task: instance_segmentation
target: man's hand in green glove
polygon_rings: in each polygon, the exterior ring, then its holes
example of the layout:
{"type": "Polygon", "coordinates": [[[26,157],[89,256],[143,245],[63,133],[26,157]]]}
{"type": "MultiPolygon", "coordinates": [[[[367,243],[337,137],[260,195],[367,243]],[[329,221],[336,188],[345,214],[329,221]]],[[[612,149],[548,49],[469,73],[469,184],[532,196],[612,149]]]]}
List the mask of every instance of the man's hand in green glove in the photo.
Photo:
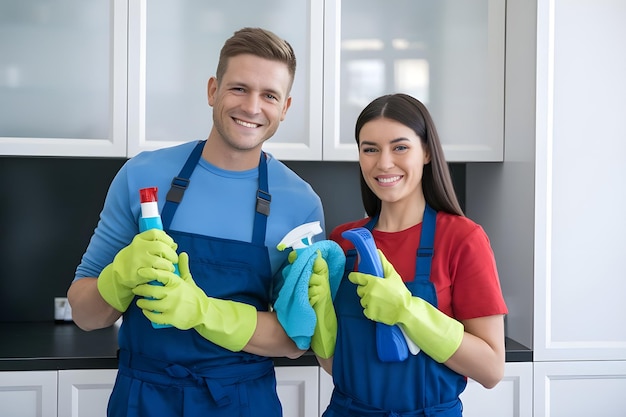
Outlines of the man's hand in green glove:
{"type": "Polygon", "coordinates": [[[142,309],[145,316],[151,321],[158,324],[169,324],[181,330],[194,329],[206,339],[231,351],[240,351],[248,343],[256,328],[257,312],[255,307],[247,304],[209,297],[198,287],[193,279],[189,269],[189,259],[187,253],[181,253],[178,259],[180,277],[173,272],[153,269],[151,279],[159,281],[163,286],[144,284],[133,289],[133,293],[138,296],[145,297],[137,300],[137,305],[142,309]]]}
{"type": "Polygon", "coordinates": [[[167,271],[174,271],[174,264],[178,258],[176,251],[177,246],[171,237],[161,230],[151,229],[135,236],[131,243],[117,253],[112,263],[105,267],[100,274],[97,281],[97,287],[104,300],[118,311],[125,312],[134,296],[132,289],[138,285],[143,284],[151,280],[152,274],[148,271],[151,269],[167,271]]]}
{"type": "Polygon", "coordinates": [[[315,354],[320,357],[326,359],[333,356],[336,342],[337,324],[337,320],[334,308],[330,289],[328,265],[321,255],[319,250],[317,256],[314,262],[308,289],[309,301],[316,315],[316,322],[314,332],[311,341],[311,347],[315,354]]]}
{"type": "Polygon", "coordinates": [[[361,299],[361,304],[364,308],[364,315],[369,319],[389,325],[399,324],[408,336],[426,353],[438,362],[442,363],[448,360],[456,351],[460,345],[464,334],[464,328],[461,323],[450,317],[419,297],[413,297],[392,265],[386,259],[383,253],[378,249],[384,272],[384,279],[371,275],[355,272],[349,273],[349,280],[358,286],[357,293],[361,299]]]}

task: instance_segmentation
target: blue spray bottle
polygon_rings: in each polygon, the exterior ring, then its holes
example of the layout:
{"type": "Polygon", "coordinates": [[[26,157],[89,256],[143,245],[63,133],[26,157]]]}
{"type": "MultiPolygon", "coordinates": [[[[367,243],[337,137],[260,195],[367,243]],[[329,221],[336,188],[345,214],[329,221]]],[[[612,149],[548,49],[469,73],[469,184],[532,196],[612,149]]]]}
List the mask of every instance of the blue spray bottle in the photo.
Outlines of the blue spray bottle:
{"type": "MultiPolygon", "coordinates": [[[[408,356],[409,350],[414,356],[421,350],[404,332],[400,326],[396,325],[391,326],[378,322],[376,324],[376,343],[378,356],[381,361],[386,362],[395,362],[404,361],[408,356]]],[[[384,274],[382,266],[372,234],[367,228],[359,227],[342,232],[342,236],[354,244],[358,254],[358,271],[364,273],[384,278],[384,274]]]]}
{"type": "MultiPolygon", "coordinates": [[[[163,230],[163,226],[160,214],[158,208],[158,187],[147,187],[139,190],[140,195],[141,215],[139,219],[139,228],[141,232],[151,229],[163,230]]],[[[154,329],[172,327],[171,325],[163,324],[158,324],[153,322],[152,325],[154,329]]],[[[162,285],[159,281],[151,281],[150,284],[155,285],[162,285]]],[[[179,265],[175,264],[175,273],[179,276],[178,266],[179,265]]]]}

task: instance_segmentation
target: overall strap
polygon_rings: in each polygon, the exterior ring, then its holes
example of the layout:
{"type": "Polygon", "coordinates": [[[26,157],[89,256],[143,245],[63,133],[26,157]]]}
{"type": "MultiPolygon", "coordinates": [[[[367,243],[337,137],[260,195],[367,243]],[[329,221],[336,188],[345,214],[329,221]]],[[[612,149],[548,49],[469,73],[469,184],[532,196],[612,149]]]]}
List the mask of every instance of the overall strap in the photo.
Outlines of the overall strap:
{"type": "Polygon", "coordinates": [[[252,243],[253,243],[259,246],[264,246],[265,242],[267,219],[270,213],[271,194],[269,194],[267,164],[267,157],[265,153],[261,152],[258,177],[258,188],[256,196],[256,207],[252,243]]]}
{"type": "Polygon", "coordinates": [[[417,250],[416,261],[416,278],[420,277],[424,277],[428,281],[430,276],[433,252],[436,223],[436,211],[426,204],[423,219],[419,246],[417,250]]]}
{"type": "MultiPolygon", "coordinates": [[[[426,203],[423,217],[422,228],[420,235],[420,241],[416,256],[416,271],[415,276],[416,280],[422,280],[429,281],[430,277],[433,252],[436,223],[436,218],[437,212],[426,203]]],[[[346,262],[345,267],[348,272],[352,270],[357,254],[356,249],[349,249],[346,255],[346,262]]],[[[378,216],[374,216],[363,226],[371,231],[378,220],[378,216]]]]}
{"type": "MultiPolygon", "coordinates": [[[[176,210],[178,207],[190,182],[190,177],[199,161],[201,156],[205,141],[199,141],[188,158],[180,172],[172,181],[171,186],[166,196],[166,201],[161,215],[163,224],[165,229],[169,229],[176,210]]],[[[264,246],[265,242],[267,219],[270,212],[270,208],[271,196],[268,191],[268,177],[266,157],[265,153],[261,152],[259,167],[258,189],[256,195],[256,207],[252,242],[257,245],[264,246]]]]}
{"type": "MultiPolygon", "coordinates": [[[[347,251],[346,256],[346,260],[344,270],[344,275],[347,276],[353,269],[355,263],[357,259],[357,252],[356,248],[352,248],[347,251]]],[[[378,215],[371,218],[363,227],[367,229],[371,232],[376,223],[378,219],[378,215]]]]}
{"type": "Polygon", "coordinates": [[[169,229],[175,212],[183,197],[184,193],[188,186],[190,181],[189,179],[201,156],[205,141],[199,141],[185,163],[178,176],[174,177],[171,183],[171,186],[166,196],[166,201],[161,215],[163,224],[165,229],[169,229]]]}
{"type": "Polygon", "coordinates": [[[376,215],[372,217],[363,227],[367,229],[371,232],[373,229],[378,220],[379,215],[376,215]]]}

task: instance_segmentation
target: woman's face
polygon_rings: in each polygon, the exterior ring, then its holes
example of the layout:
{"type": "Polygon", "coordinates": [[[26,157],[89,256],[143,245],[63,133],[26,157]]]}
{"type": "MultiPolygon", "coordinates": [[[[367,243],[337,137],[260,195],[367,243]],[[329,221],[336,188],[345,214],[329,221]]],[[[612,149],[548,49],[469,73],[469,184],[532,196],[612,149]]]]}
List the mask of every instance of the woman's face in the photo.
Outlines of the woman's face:
{"type": "Polygon", "coordinates": [[[359,133],[359,162],[365,181],[369,187],[383,203],[413,203],[416,197],[421,196],[423,192],[421,184],[424,165],[430,161],[429,155],[426,154],[420,138],[412,129],[394,120],[383,118],[379,118],[364,124],[359,133]]]}

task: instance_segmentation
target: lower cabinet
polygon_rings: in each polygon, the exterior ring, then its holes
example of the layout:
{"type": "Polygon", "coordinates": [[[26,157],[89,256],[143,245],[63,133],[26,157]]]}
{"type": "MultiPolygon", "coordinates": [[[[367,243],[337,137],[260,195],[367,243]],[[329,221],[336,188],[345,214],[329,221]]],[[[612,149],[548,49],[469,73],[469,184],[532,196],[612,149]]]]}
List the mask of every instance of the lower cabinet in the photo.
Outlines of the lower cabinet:
{"type": "Polygon", "coordinates": [[[117,374],[117,370],[104,369],[98,370],[62,370],[58,371],[58,417],[105,417],[109,397],[111,393],[115,380],[117,374]]]}
{"type": "MultiPolygon", "coordinates": [[[[105,417],[108,400],[111,393],[117,372],[116,370],[67,370],[58,372],[58,417],[105,417]]],[[[289,366],[276,368],[277,386],[277,391],[283,407],[283,416],[304,417],[318,417],[318,366],[289,366]]],[[[29,416],[39,414],[23,414],[29,416]]],[[[0,413],[0,417],[6,414],[0,413]]]]}
{"type": "MultiPolygon", "coordinates": [[[[0,372],[0,416],[26,417],[105,417],[107,404],[118,370],[61,370],[56,371],[0,372]]],[[[464,406],[464,417],[533,417],[533,362],[513,362],[506,364],[504,379],[494,388],[489,390],[469,379],[466,390],[461,396],[464,406]]],[[[283,407],[283,415],[287,417],[319,417],[326,409],[330,401],[333,386],[332,377],[318,366],[285,366],[276,368],[277,391],[283,407]]],[[[552,381],[555,387],[536,390],[544,393],[554,391],[554,400],[559,400],[556,394],[563,393],[563,404],[570,404],[566,400],[576,398],[582,401],[592,390],[590,384],[598,385],[598,375],[605,376],[605,389],[599,391],[611,393],[626,392],[624,362],[616,364],[605,364],[609,369],[596,369],[595,377],[582,380],[580,376],[590,374],[590,369],[582,368],[583,364],[578,364],[579,369],[572,370],[569,364],[536,365],[544,377],[535,378],[534,385],[539,388],[541,381],[552,381]],[[553,389],[572,386],[558,382],[564,380],[563,375],[570,375],[571,381],[579,381],[580,392],[553,389]],[[622,377],[615,380],[616,373],[622,377]]],[[[626,406],[623,395],[611,395],[613,408],[618,403],[626,406]]],[[[535,416],[564,415],[557,412],[549,413],[535,412],[535,416]]]]}
{"type": "Polygon", "coordinates": [[[57,417],[57,371],[44,371],[10,372],[0,372],[0,416],[23,417],[57,417]]]}
{"type": "MultiPolygon", "coordinates": [[[[470,379],[466,389],[461,396],[463,404],[463,417],[532,417],[533,373],[533,364],[529,362],[512,362],[505,364],[505,373],[501,382],[492,389],[486,389],[476,382],[470,379]]],[[[319,368],[320,376],[319,401],[320,417],[329,403],[333,387],[332,378],[323,369],[319,368]]]]}
{"type": "MultiPolygon", "coordinates": [[[[108,401],[118,371],[114,369],[94,370],[28,371],[12,372],[0,372],[0,417],[105,417],[108,401]]],[[[317,366],[289,366],[276,368],[278,394],[282,404],[284,416],[295,417],[317,417],[319,412],[318,388],[319,372],[317,366]]]]}
{"type": "Polygon", "coordinates": [[[320,366],[319,371],[319,416],[321,416],[326,409],[330,403],[330,401],[334,385],[331,376],[324,370],[320,366]]]}
{"type": "Polygon", "coordinates": [[[460,397],[463,404],[463,417],[531,417],[533,412],[532,408],[533,400],[533,362],[511,362],[505,364],[505,371],[503,379],[493,389],[487,389],[475,381],[468,379],[467,387],[460,397]]]}
{"type": "Polygon", "coordinates": [[[534,362],[534,417],[541,417],[580,416],[608,417],[618,417],[626,415],[626,361],[607,361],[600,360],[592,361],[534,362]]]}
{"type": "Polygon", "coordinates": [[[277,390],[283,409],[283,415],[286,417],[317,417],[319,414],[319,405],[318,401],[319,395],[319,367],[315,366],[285,366],[283,367],[276,367],[277,390]]]}

